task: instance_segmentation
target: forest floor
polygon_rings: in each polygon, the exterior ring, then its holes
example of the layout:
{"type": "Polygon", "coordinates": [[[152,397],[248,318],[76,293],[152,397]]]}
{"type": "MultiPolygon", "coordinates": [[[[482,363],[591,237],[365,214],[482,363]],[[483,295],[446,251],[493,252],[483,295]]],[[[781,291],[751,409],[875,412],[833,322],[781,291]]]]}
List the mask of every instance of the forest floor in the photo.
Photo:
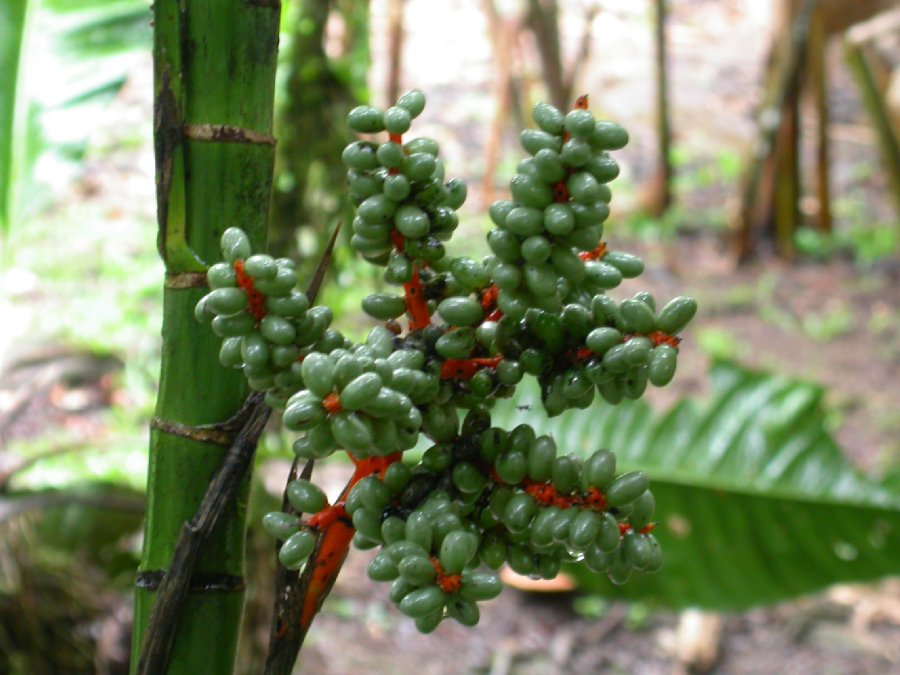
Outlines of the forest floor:
{"type": "MultiPolygon", "coordinates": [[[[835,255],[788,264],[766,255],[739,268],[729,258],[727,220],[740,162],[751,142],[769,15],[755,0],[674,3],[671,32],[677,206],[662,223],[638,216],[643,188],[653,170],[652,78],[649,3],[620,3],[594,20],[597,48],[576,79],[605,117],[625,123],[633,141],[621,155],[622,177],[612,186],[616,196],[607,236],[616,246],[642,254],[649,270],[637,284],[662,299],[677,294],[694,295],[702,308],[684,343],[674,385],[648,396],[653,406],[666,407],[679,396],[708,394],[707,369],[714,355],[826,386],[830,428],[850,460],[877,476],[900,463],[900,261],[896,256],[868,261],[880,229],[897,226],[873,137],[850,80],[835,58],[832,92],[836,226],[849,243],[835,255]]],[[[446,622],[432,636],[422,636],[390,606],[385,589],[365,578],[366,553],[353,552],[305,647],[298,672],[331,675],[358,673],[534,675],[548,673],[670,673],[711,670],[718,673],[863,674],[900,673],[900,579],[864,586],[841,586],[796,601],[736,614],[680,613],[565,591],[535,593],[510,589],[484,607],[477,631],[446,622]]],[[[150,75],[145,62],[102,124],[78,184],[44,221],[14,241],[15,265],[5,272],[10,328],[0,342],[7,379],[0,383],[0,430],[6,443],[61,429],[84,442],[111,433],[108,406],[150,412],[158,334],[160,267],[154,256],[152,151],[149,143],[150,75]],[[15,399],[10,375],[38,364],[53,366],[26,402],[15,399]],[[63,341],[88,349],[103,344],[103,357],[83,360],[84,349],[43,350],[35,362],[35,345],[63,341]],[[58,237],[60,224],[92,221],[104,224],[83,238],[58,237]],[[125,306],[113,284],[132,289],[125,306]],[[104,330],[131,321],[104,343],[104,330]],[[70,274],[60,272],[56,260],[75,266],[70,274]]],[[[403,82],[426,90],[430,100],[419,132],[439,138],[450,172],[469,180],[471,197],[464,213],[463,230],[479,238],[486,221],[477,214],[484,171],[482,155],[493,107],[491,55],[479,2],[450,0],[437,9],[423,0],[408,0],[403,82]]],[[[265,565],[254,572],[246,628],[264,639],[269,601],[265,565]]],[[[519,153],[510,127],[497,179],[486,192],[499,196],[519,153]]],[[[580,34],[582,2],[565,3],[563,43],[574,47],[580,34]]],[[[372,84],[375,100],[384,88],[386,45],[375,36],[372,84]]],[[[373,0],[373,35],[384,36],[385,0],[373,0]]],[[[264,466],[265,484],[284,484],[283,461],[264,466]]],[[[519,68],[537,82],[538,65],[523,56],[519,68]]],[[[140,462],[145,429],[132,432],[140,462]]],[[[340,481],[341,468],[322,472],[322,480],[340,481]]],[[[0,475],[14,458],[0,451],[0,475]]],[[[259,641],[252,639],[242,662],[248,662],[259,641]]]]}

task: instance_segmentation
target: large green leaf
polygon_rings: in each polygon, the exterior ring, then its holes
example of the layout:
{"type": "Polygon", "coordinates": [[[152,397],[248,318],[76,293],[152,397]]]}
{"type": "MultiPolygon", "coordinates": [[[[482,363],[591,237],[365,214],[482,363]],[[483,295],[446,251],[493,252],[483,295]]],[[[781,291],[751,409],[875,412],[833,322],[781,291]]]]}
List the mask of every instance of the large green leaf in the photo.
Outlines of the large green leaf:
{"type": "Polygon", "coordinates": [[[62,165],[54,159],[79,157],[110,95],[116,93],[150,44],[149,8],[146,0],[3,0],[0,4],[0,234],[6,231],[11,223],[27,214],[19,205],[27,205],[33,209],[41,191],[32,179],[38,159],[47,158],[40,171],[43,184],[58,184],[70,169],[61,171],[62,165]]]}
{"type": "Polygon", "coordinates": [[[573,569],[582,588],[617,596],[658,602],[678,607],[743,608],[808,593],[838,582],[870,580],[900,572],[900,494],[867,478],[849,464],[825,427],[821,388],[782,377],[748,371],[729,363],[719,363],[712,369],[713,395],[704,406],[687,399],[660,416],[644,402],[628,402],[615,407],[598,404],[586,411],[572,411],[551,420],[528,410],[541,410],[537,390],[524,388],[521,396],[496,408],[495,423],[509,425],[527,421],[542,433],[552,433],[562,450],[584,455],[604,446],[616,452],[621,470],[644,470],[650,475],[658,509],[656,533],[665,551],[665,567],[656,575],[638,575],[623,587],[613,587],[606,578],[573,569]]]}
{"type": "Polygon", "coordinates": [[[69,113],[72,106],[86,103],[99,96],[103,99],[116,92],[124,82],[130,71],[149,50],[151,35],[149,4],[144,0],[43,0],[46,10],[39,18],[51,55],[54,72],[48,75],[51,86],[42,87],[40,100],[49,108],[66,108],[69,113]]]}
{"type": "Polygon", "coordinates": [[[26,24],[28,4],[27,0],[4,0],[0,5],[0,235],[7,230],[14,208],[13,199],[19,178],[18,164],[21,153],[20,138],[15,132],[16,121],[22,119],[22,85],[20,77],[22,48],[25,43],[26,24]]]}

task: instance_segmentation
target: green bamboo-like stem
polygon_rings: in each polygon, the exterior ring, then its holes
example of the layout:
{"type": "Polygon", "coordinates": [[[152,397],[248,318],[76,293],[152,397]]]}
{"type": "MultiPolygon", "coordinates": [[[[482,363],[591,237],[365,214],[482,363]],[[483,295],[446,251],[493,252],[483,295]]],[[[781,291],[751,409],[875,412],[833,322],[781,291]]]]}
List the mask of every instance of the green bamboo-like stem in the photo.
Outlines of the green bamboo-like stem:
{"type": "MultiPolygon", "coordinates": [[[[276,0],[158,0],[154,4],[155,137],[160,252],[166,264],[161,380],[150,446],[147,521],[136,595],[132,669],[136,664],[155,598],[155,579],[167,571],[181,526],[192,518],[229,445],[230,433],[213,433],[196,427],[223,423],[236,412],[247,393],[240,372],[225,370],[218,362],[218,338],[193,320],[193,307],[205,291],[205,263],[219,260],[218,241],[225,228],[238,225],[247,231],[257,250],[264,247],[274,159],[272,115],[280,6],[276,0]]],[[[243,547],[247,482],[214,531],[196,569],[167,673],[232,673],[243,600],[243,547]]]]}
{"type": "Polygon", "coordinates": [[[13,0],[0,7],[0,76],[3,85],[0,89],[0,233],[6,232],[16,215],[16,197],[24,143],[26,136],[22,127],[27,109],[24,100],[21,74],[23,54],[27,41],[29,9],[27,0],[13,0]]]}

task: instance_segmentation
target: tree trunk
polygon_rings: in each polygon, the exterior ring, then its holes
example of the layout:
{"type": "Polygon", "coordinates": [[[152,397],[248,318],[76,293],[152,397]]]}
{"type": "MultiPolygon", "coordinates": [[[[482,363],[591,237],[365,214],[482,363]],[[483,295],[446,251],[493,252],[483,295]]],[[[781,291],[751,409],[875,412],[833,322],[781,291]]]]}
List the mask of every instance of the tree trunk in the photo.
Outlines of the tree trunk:
{"type": "MultiPolygon", "coordinates": [[[[150,443],[147,518],[142,559],[137,579],[132,665],[135,670],[159,583],[167,571],[180,530],[195,512],[232,439],[232,433],[218,427],[238,410],[247,392],[240,372],[223,368],[218,361],[218,337],[194,321],[194,305],[206,291],[206,264],[220,260],[218,240],[228,226],[240,226],[249,234],[257,251],[264,248],[271,190],[275,143],[271,135],[280,6],[278,0],[157,0],[154,4],[154,139],[156,152],[159,247],[166,266],[161,380],[150,443]]],[[[232,673],[243,602],[243,558],[247,480],[239,496],[212,535],[192,580],[167,673],[232,673]]]]}
{"type": "Polygon", "coordinates": [[[828,43],[824,12],[818,11],[812,15],[810,39],[807,56],[809,102],[815,121],[815,186],[817,207],[814,220],[816,228],[822,232],[831,233],[833,229],[832,222],[830,182],[830,170],[831,158],[829,133],[830,115],[828,103],[827,51],[828,43]]]}
{"type": "Polygon", "coordinates": [[[845,55],[852,74],[855,79],[878,139],[878,144],[888,176],[887,184],[900,208],[900,123],[892,114],[888,99],[888,90],[890,86],[891,71],[879,56],[872,41],[877,35],[895,35],[900,27],[900,9],[877,19],[849,31],[844,41],[845,55]]]}
{"type": "Polygon", "coordinates": [[[299,0],[292,9],[291,38],[283,67],[286,72],[283,101],[278,108],[276,125],[279,138],[277,161],[279,181],[274,199],[269,251],[273,255],[299,258],[295,235],[300,228],[313,229],[319,249],[307,252],[309,260],[302,270],[311,271],[337,222],[353,220],[345,192],[346,168],[340,159],[343,148],[355,138],[342,121],[349,109],[367,101],[366,75],[369,63],[368,22],[369,2],[341,2],[334,0],[299,0]],[[342,17],[345,34],[344,54],[334,57],[325,52],[329,15],[334,11],[342,17]]]}
{"type": "Polygon", "coordinates": [[[655,95],[657,143],[657,166],[650,182],[647,203],[649,213],[656,217],[662,216],[671,205],[673,200],[672,193],[673,169],[671,158],[671,125],[669,101],[669,79],[666,28],[668,20],[667,0],[655,0],[654,7],[655,82],[655,95]]]}
{"type": "MultiPolygon", "coordinates": [[[[743,263],[755,255],[760,234],[775,217],[777,185],[779,181],[778,166],[789,167],[791,159],[778,152],[780,145],[796,135],[796,124],[790,125],[793,120],[796,103],[794,93],[798,90],[806,57],[811,15],[817,5],[818,0],[798,0],[798,7],[793,14],[786,14],[782,34],[773,43],[768,76],[764,91],[757,137],[748,166],[742,179],[740,205],[734,224],[734,247],[738,262],[743,263]]],[[[789,210],[782,212],[782,221],[791,220],[789,210]]],[[[786,196],[781,196],[781,204],[785,205],[786,196]]],[[[791,6],[783,11],[792,11],[791,6]]]]}
{"type": "Polygon", "coordinates": [[[402,59],[405,28],[404,24],[405,0],[389,0],[387,9],[388,21],[388,73],[384,103],[385,107],[394,105],[401,93],[402,81],[402,59]]]}
{"type": "Polygon", "coordinates": [[[563,71],[562,58],[559,37],[558,5],[556,0],[529,0],[526,21],[535,36],[540,57],[544,82],[551,100],[555,106],[561,110],[568,110],[572,102],[567,99],[568,95],[565,89],[565,77],[563,71]]]}

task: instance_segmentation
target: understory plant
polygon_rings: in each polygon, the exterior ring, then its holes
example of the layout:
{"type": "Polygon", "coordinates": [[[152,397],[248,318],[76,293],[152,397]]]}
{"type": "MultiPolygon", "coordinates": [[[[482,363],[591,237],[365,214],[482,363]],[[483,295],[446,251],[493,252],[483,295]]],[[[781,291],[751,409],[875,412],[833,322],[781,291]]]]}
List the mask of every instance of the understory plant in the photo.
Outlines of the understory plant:
{"type": "Polygon", "coordinates": [[[196,304],[196,317],[221,338],[221,364],[242,371],[250,388],[265,393],[266,404],[282,411],[283,426],[298,435],[292,446],[297,457],[311,463],[344,451],[356,469],[341,494],[332,503],[313,481],[297,477],[287,485],[288,509],[267,514],[262,525],[280,542],[278,556],[284,568],[302,570],[304,594],[300,623],[304,634],[332,585],[351,546],[378,551],[367,567],[372,580],[390,584],[390,599],[427,634],[449,617],[468,627],[479,622],[479,604],[502,591],[497,571],[504,563],[519,574],[550,580],[565,563],[576,563],[621,585],[636,571],[650,573],[659,570],[663,555],[653,534],[655,506],[647,475],[639,470],[617,475],[614,452],[601,446],[583,459],[525,422],[508,430],[492,424],[491,409],[497,400],[512,397],[523,378],[536,378],[544,414],[552,418],[570,408],[587,409],[598,397],[610,405],[641,397],[648,385],[667,385],[675,373],[680,332],[697,310],[693,299],[678,296],[658,309],[653,295],[643,292],[617,302],[608,292],[644,271],[640,258],[608,247],[603,236],[611,195],[607,185],[620,171],[609,153],[626,145],[628,135],[620,125],[594,119],[585,95],[566,113],[541,102],[532,109],[537,128],[523,131],[519,139],[527,154],[509,183],[510,197],[490,206],[489,255],[481,260],[451,255],[444,249],[456,229],[467,190],[461,180],[447,179],[436,141],[407,133],[425,105],[424,94],[412,89],[386,110],[361,105],[348,113],[348,125],[362,137],[346,147],[347,185],[355,209],[351,246],[367,261],[381,268],[390,291],[365,296],[361,308],[378,322],[359,344],[332,327],[332,310],[309,303],[292,261],[254,252],[247,234],[233,226],[221,235],[222,260],[208,269],[209,292],[196,304]],[[428,449],[413,452],[424,438],[428,449]]]}

